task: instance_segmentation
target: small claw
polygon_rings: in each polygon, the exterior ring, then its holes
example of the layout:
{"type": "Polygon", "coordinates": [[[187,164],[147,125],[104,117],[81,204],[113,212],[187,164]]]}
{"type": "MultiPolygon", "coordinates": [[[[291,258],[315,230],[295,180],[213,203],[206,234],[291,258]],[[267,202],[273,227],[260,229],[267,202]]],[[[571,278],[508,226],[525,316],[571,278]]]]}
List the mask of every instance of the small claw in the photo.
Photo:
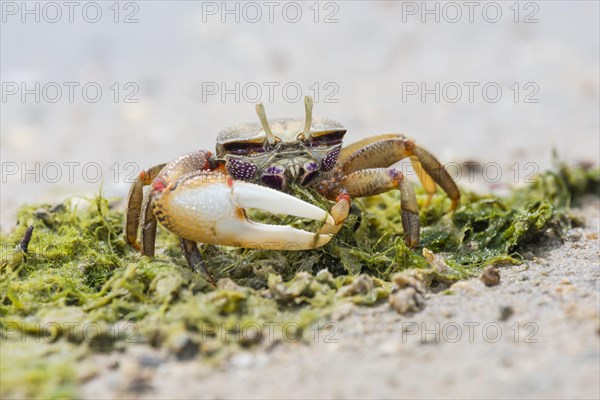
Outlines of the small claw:
{"type": "Polygon", "coordinates": [[[245,208],[256,208],[271,212],[335,223],[333,219],[326,211],[292,196],[276,190],[250,183],[229,180],[227,184],[220,173],[204,172],[179,182],[170,188],[154,194],[155,213],[159,222],[166,228],[182,238],[197,242],[248,248],[280,250],[304,250],[319,247],[329,242],[333,235],[313,233],[291,227],[258,223],[248,219],[245,214],[245,208]]]}

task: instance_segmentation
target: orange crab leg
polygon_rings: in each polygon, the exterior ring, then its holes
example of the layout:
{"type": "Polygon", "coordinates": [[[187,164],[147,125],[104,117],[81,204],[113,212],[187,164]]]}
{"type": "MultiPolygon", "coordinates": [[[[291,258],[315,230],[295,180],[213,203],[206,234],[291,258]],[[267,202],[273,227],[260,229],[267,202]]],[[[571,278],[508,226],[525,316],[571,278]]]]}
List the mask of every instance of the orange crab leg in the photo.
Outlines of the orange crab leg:
{"type": "Polygon", "coordinates": [[[373,168],[369,169],[365,169],[354,172],[344,177],[342,183],[351,197],[359,197],[370,196],[383,193],[395,189],[400,190],[401,210],[401,218],[404,231],[404,237],[405,241],[410,247],[414,247],[418,244],[420,233],[420,225],[418,208],[414,191],[412,186],[401,172],[393,168],[373,168]]]}
{"type": "Polygon", "coordinates": [[[125,233],[126,231],[126,242],[138,250],[141,250],[141,246],[137,241],[137,232],[140,220],[140,216],[142,209],[142,205],[144,198],[143,188],[151,183],[153,179],[157,176],[166,164],[160,164],[145,170],[141,171],[136,180],[131,187],[128,196],[128,202],[126,214],[125,233]]]}
{"type": "Polygon", "coordinates": [[[324,224],[319,233],[324,234],[334,234],[338,233],[349,214],[351,205],[351,198],[345,190],[337,196],[336,200],[336,204],[331,208],[330,213],[336,223],[332,224],[328,223],[324,224]]]}
{"type": "Polygon", "coordinates": [[[447,194],[452,201],[451,210],[455,209],[460,198],[460,193],[456,184],[444,167],[430,152],[415,143],[415,141],[400,134],[384,134],[365,139],[349,146],[342,151],[338,163],[345,174],[349,174],[364,169],[372,168],[389,167],[404,158],[410,157],[414,167],[428,195],[428,201],[435,192],[435,184],[439,185],[447,194]]]}

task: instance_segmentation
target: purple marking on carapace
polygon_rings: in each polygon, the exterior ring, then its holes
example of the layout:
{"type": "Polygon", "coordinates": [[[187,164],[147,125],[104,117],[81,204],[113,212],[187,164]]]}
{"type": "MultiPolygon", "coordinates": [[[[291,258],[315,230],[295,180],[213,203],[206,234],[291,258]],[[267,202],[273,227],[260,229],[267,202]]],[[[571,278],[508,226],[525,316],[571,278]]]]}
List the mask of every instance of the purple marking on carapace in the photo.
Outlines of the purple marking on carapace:
{"type": "Polygon", "coordinates": [[[257,169],[257,167],[253,164],[236,159],[229,159],[227,163],[227,170],[229,174],[233,179],[237,180],[248,181],[253,179],[257,169]]]}
{"type": "Polygon", "coordinates": [[[335,166],[340,153],[340,148],[336,148],[336,149],[328,153],[323,159],[321,163],[321,170],[324,171],[329,171],[335,167],[333,166],[335,166]]]}

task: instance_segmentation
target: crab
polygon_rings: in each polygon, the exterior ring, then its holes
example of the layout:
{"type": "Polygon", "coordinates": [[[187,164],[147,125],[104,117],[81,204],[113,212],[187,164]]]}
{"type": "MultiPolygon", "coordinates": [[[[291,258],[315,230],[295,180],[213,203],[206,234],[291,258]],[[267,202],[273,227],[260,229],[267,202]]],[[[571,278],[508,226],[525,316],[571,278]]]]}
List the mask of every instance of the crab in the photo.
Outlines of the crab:
{"type": "Polygon", "coordinates": [[[305,118],[267,119],[263,103],[255,104],[260,122],[242,124],[222,130],[217,138],[216,153],[202,150],[184,155],[173,161],[142,170],[129,191],[125,227],[126,242],[147,256],[154,256],[157,222],[180,238],[183,253],[191,268],[214,283],[202,259],[197,243],[275,250],[302,250],[318,248],[328,243],[339,230],[349,214],[352,199],[396,190],[400,191],[400,211],[405,243],[412,248],[419,243],[420,229],[419,214],[415,192],[404,174],[391,166],[403,158],[409,158],[427,194],[426,208],[439,185],[451,200],[450,210],[456,209],[460,196],[457,185],[444,167],[431,153],[403,134],[395,133],[375,135],[343,147],[342,143],[346,130],[339,122],[324,118],[312,118],[313,99],[307,95],[305,99],[305,118]],[[323,221],[320,231],[314,233],[291,227],[258,223],[249,219],[245,213],[249,208],[314,220],[323,221]],[[309,186],[334,203],[329,212],[286,193],[292,184],[309,186]],[[150,185],[150,189],[144,197],[144,187],[150,185]],[[137,240],[138,229],[142,232],[137,240]]]}

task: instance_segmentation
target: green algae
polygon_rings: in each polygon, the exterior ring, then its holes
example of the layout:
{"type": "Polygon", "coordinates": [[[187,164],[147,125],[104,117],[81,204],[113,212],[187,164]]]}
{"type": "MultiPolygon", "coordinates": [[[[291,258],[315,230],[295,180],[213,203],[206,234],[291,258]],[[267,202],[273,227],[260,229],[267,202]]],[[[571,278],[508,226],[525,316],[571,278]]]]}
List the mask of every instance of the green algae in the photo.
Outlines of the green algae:
{"type": "MultiPolygon", "coordinates": [[[[533,183],[516,189],[506,198],[464,192],[461,204],[455,213],[447,213],[450,201],[438,194],[429,208],[421,211],[423,228],[418,249],[410,249],[403,243],[398,193],[393,192],[356,201],[351,214],[341,230],[329,244],[319,249],[299,252],[237,249],[214,246],[200,246],[209,270],[219,282],[215,289],[187,267],[175,236],[159,230],[156,258],[142,257],[123,241],[123,209],[103,197],[71,199],[59,205],[25,205],[19,211],[15,230],[1,239],[3,246],[0,267],[0,326],[2,330],[2,395],[22,394],[29,397],[52,398],[74,397],[79,376],[74,369],[77,361],[94,353],[120,350],[136,342],[167,349],[178,359],[195,358],[215,359],[241,348],[279,340],[306,340],[306,331],[344,302],[369,306],[386,299],[393,289],[390,277],[399,272],[417,268],[426,286],[446,285],[476,275],[486,265],[519,264],[523,246],[551,232],[560,237],[576,222],[568,208],[584,193],[600,195],[600,170],[581,166],[572,168],[561,165],[556,170],[540,174],[533,183]],[[28,253],[16,247],[30,225],[34,230],[28,253]],[[444,261],[427,259],[423,253],[444,261]]],[[[316,222],[252,212],[252,218],[316,231],[319,227],[316,222]]],[[[330,203],[306,188],[294,188],[294,195],[327,209],[330,203]]],[[[426,195],[417,187],[420,204],[426,195]]]]}

